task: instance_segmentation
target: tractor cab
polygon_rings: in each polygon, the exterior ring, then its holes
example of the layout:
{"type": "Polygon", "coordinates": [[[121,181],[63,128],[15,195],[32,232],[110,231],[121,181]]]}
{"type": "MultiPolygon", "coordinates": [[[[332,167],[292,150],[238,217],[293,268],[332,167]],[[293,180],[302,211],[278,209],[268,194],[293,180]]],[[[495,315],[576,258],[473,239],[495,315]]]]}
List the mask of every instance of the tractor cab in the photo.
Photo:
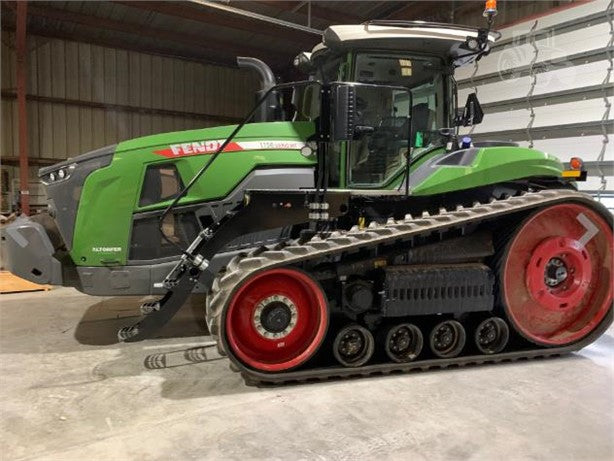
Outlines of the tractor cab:
{"type": "MultiPolygon", "coordinates": [[[[402,183],[408,155],[416,159],[424,157],[424,153],[441,154],[455,131],[452,127],[467,122],[457,116],[456,86],[454,80],[454,68],[472,62],[489,52],[491,43],[498,39],[498,33],[485,30],[447,24],[427,23],[420,21],[371,21],[364,24],[332,26],[323,33],[323,41],[309,53],[300,53],[293,62],[297,68],[309,74],[310,78],[323,83],[344,82],[353,86],[354,113],[353,130],[346,141],[335,143],[329,157],[329,185],[343,188],[362,189],[380,189],[393,187],[402,183]]],[[[477,99],[472,99],[474,110],[479,110],[477,99]]],[[[307,106],[314,107],[314,103],[310,100],[307,106]]],[[[474,117],[473,123],[479,122],[478,117],[474,117]]],[[[310,112],[299,109],[299,113],[310,112]]]]}

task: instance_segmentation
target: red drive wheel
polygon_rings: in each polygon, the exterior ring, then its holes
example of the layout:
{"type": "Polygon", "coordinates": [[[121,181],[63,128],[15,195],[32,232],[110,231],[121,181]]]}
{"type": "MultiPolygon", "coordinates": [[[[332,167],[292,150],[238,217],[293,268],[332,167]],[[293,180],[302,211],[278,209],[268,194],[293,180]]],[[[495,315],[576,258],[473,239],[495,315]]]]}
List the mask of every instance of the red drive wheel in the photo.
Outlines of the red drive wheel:
{"type": "Polygon", "coordinates": [[[603,319],[612,304],[612,262],[613,240],[612,229],[605,219],[588,207],[576,202],[551,206],[536,212],[521,224],[508,246],[502,269],[501,279],[504,305],[510,321],[519,333],[534,343],[549,346],[563,346],[577,341],[587,336],[603,319]]]}
{"type": "Polygon", "coordinates": [[[247,280],[233,296],[226,313],[225,324],[227,341],[235,356],[248,366],[260,371],[277,372],[291,369],[301,365],[314,355],[324,339],[328,324],[328,311],[326,298],[319,284],[304,272],[295,269],[279,268],[262,272],[247,280]]]}

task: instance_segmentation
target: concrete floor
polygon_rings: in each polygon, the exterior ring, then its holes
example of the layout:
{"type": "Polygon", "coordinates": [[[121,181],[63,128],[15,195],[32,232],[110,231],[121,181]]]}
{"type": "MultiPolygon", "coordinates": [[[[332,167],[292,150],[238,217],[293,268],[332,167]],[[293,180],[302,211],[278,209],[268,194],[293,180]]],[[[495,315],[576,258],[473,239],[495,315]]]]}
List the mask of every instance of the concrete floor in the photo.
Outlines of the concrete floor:
{"type": "Polygon", "coordinates": [[[195,297],[162,333],[163,338],[134,344],[115,344],[115,328],[131,322],[139,302],[135,298],[90,298],[68,288],[48,292],[0,296],[1,460],[33,459],[78,460],[160,459],[403,459],[420,460],[451,459],[610,460],[614,458],[614,329],[581,353],[563,358],[337,382],[262,389],[245,386],[238,374],[230,372],[226,359],[197,363],[185,359],[185,351],[197,353],[196,347],[211,340],[202,329],[201,298],[195,297]],[[166,368],[152,369],[151,363],[161,365],[165,359],[166,368]]]}

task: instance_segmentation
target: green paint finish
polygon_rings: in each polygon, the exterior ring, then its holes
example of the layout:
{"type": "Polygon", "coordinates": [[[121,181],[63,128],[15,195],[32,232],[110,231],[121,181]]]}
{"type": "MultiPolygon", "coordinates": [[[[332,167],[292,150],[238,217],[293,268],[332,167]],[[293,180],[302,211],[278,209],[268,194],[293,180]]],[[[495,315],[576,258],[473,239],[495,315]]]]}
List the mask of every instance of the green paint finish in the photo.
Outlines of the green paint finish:
{"type": "Polygon", "coordinates": [[[514,147],[491,147],[480,149],[471,165],[467,166],[442,166],[436,169],[423,181],[412,189],[412,193],[416,195],[429,195],[466,189],[491,184],[531,177],[560,177],[564,165],[555,157],[533,149],[514,147]]]}
{"type": "MultiPolygon", "coordinates": [[[[138,203],[142,183],[147,165],[175,163],[185,185],[211,156],[207,155],[193,155],[168,158],[154,153],[154,151],[167,150],[173,145],[225,139],[236,126],[224,126],[212,128],[160,134],[134,139],[120,143],[110,165],[93,172],[88,176],[83,187],[76,220],[71,257],[76,264],[89,266],[108,265],[126,265],[133,213],[164,208],[169,202],[138,208],[138,203]]],[[[271,166],[275,167],[294,166],[310,168],[315,164],[316,155],[306,158],[297,150],[268,150],[264,149],[222,153],[203,176],[195,184],[187,196],[181,199],[180,204],[208,201],[227,196],[250,172],[259,167],[271,166]]],[[[237,142],[278,140],[289,141],[303,141],[314,132],[313,124],[308,122],[248,123],[233,140],[237,142]]]]}
{"type": "MultiPolygon", "coordinates": [[[[207,140],[223,140],[231,133],[235,126],[219,127],[149,136],[120,143],[110,165],[93,172],[86,180],[81,195],[71,255],[76,264],[89,266],[110,265],[125,265],[127,260],[133,213],[165,208],[169,201],[139,208],[138,202],[146,168],[152,164],[175,163],[185,185],[211,156],[207,155],[191,155],[168,158],[153,152],[168,150],[174,145],[197,143],[207,140]]],[[[412,195],[427,195],[455,191],[528,177],[560,177],[563,166],[556,158],[535,150],[515,147],[481,148],[470,166],[441,166],[419,184],[412,187],[412,195]]],[[[298,150],[263,150],[228,152],[221,155],[206,173],[179,203],[183,204],[198,203],[225,197],[253,170],[260,167],[304,166],[309,169],[315,165],[315,156],[304,158],[298,150]]],[[[238,142],[282,140],[280,141],[305,141],[313,132],[313,124],[304,122],[276,122],[246,125],[233,141],[238,142]]],[[[442,154],[444,148],[431,151],[420,158],[412,168],[413,173],[429,159],[442,154]]],[[[398,188],[404,174],[400,168],[398,175],[391,179],[386,187],[390,189],[398,188]]],[[[341,162],[342,179],[346,162],[341,162]]]]}

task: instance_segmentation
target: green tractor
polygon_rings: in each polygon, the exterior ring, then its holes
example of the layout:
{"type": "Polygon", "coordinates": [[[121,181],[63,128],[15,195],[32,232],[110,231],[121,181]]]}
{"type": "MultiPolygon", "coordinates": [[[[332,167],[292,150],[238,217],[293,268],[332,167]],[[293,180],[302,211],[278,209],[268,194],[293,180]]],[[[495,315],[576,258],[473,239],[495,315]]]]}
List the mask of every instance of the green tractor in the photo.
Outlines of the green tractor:
{"type": "Polygon", "coordinates": [[[142,305],[143,320],[118,332],[120,341],[136,341],[149,337],[175,314],[192,292],[207,292],[206,320],[220,350],[250,383],[281,383],[557,355],[579,349],[595,340],[612,323],[612,215],[592,198],[577,191],[575,181],[586,177],[579,160],[570,171],[554,156],[506,142],[459,137],[459,127],[479,124],[484,114],[475,93],[459,109],[453,69],[486,56],[498,34],[489,28],[483,29],[421,22],[383,21],[329,27],[312,53],[300,53],[294,64],[307,75],[304,81],[276,84],[269,68],[259,60],[239,57],[239,65],[257,70],[263,83],[254,108],[240,125],[154,135],[118,143],[39,170],[49,198],[49,215],[20,219],[0,230],[6,266],[17,275],[35,282],[71,286],[91,295],[161,295],[159,300],[142,305]]]}

